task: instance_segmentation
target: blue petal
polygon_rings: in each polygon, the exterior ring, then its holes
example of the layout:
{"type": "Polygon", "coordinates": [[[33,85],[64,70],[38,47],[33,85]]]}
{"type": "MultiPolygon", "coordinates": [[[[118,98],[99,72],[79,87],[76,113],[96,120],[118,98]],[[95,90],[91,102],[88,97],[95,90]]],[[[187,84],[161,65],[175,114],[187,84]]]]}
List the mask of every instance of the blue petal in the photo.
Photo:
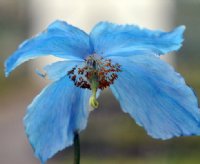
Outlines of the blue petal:
{"type": "Polygon", "coordinates": [[[68,146],[72,145],[73,143],[74,132],[83,130],[86,126],[89,112],[88,106],[90,91],[82,89],[75,87],[71,80],[67,78],[62,78],[64,79],[59,80],[45,88],[34,100],[29,106],[24,121],[26,132],[28,137],[31,144],[34,149],[36,157],[40,159],[42,163],[45,163],[47,159],[51,158],[54,154],[68,146]]]}
{"type": "Polygon", "coordinates": [[[54,56],[63,58],[68,59],[78,59],[83,58],[89,54],[89,38],[87,34],[79,29],[68,24],[62,21],[56,21],[49,25],[48,29],[47,30],[33,38],[30,39],[22,43],[16,51],[9,57],[5,63],[6,70],[5,71],[6,76],[8,76],[10,72],[16,68],[17,66],[30,59],[33,59],[37,57],[49,55],[54,55],[54,56]]]}
{"type": "Polygon", "coordinates": [[[44,71],[45,70],[47,75],[50,80],[54,80],[55,81],[65,76],[67,76],[68,71],[69,71],[74,67],[77,65],[81,64],[84,61],[71,60],[67,60],[69,61],[61,61],[53,63],[44,67],[44,71]]]}
{"type": "Polygon", "coordinates": [[[128,56],[136,54],[143,54],[143,51],[151,51],[155,54],[164,54],[172,51],[177,50],[181,47],[183,39],[182,35],[185,29],[185,26],[180,26],[170,32],[154,31],[146,29],[133,25],[119,25],[106,22],[101,22],[95,26],[90,35],[90,42],[94,48],[94,52],[100,55],[105,56],[117,56],[119,55],[128,56]]]}
{"type": "Polygon", "coordinates": [[[46,73],[42,73],[37,69],[36,68],[35,73],[42,78],[45,78],[46,77],[46,73]]]}
{"type": "Polygon", "coordinates": [[[186,85],[184,80],[181,75],[175,72],[173,68],[163,61],[157,56],[143,55],[137,55],[131,58],[119,58],[113,57],[113,61],[120,63],[122,66],[122,71],[119,75],[119,77],[111,88],[114,94],[118,100],[124,112],[126,112],[130,114],[132,118],[134,118],[139,125],[144,127],[148,134],[155,138],[168,139],[172,137],[179,136],[200,135],[200,111],[198,107],[197,99],[191,88],[186,85]]]}

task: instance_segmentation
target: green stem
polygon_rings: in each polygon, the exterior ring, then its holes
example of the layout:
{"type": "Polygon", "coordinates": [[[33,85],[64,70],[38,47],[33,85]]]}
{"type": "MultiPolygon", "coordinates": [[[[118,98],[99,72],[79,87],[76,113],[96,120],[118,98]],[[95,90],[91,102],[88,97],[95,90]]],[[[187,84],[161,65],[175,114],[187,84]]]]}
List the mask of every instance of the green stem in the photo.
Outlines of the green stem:
{"type": "Polygon", "coordinates": [[[74,164],[80,164],[80,143],[79,136],[78,132],[75,132],[74,135],[74,164]]]}

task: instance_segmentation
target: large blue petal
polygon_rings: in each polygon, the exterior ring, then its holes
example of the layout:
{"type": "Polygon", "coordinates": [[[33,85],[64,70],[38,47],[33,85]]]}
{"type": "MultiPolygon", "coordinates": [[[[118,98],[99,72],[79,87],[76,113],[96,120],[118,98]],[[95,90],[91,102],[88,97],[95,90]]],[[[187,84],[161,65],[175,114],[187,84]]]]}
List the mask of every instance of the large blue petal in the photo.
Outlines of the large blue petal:
{"type": "Polygon", "coordinates": [[[129,113],[136,121],[140,125],[144,127],[148,134],[155,138],[168,139],[172,137],[179,136],[200,135],[200,111],[198,107],[197,99],[191,88],[186,85],[184,80],[181,75],[175,72],[173,68],[163,61],[157,56],[143,55],[137,55],[131,58],[114,58],[114,56],[112,60],[121,64],[122,66],[122,71],[119,75],[119,77],[111,87],[114,94],[119,101],[123,111],[129,113]]]}
{"type": "Polygon", "coordinates": [[[143,54],[143,51],[151,51],[155,54],[163,54],[179,49],[183,40],[182,36],[185,28],[184,26],[177,27],[177,28],[170,32],[154,31],[146,29],[133,25],[119,25],[106,22],[101,22],[95,26],[90,35],[90,42],[94,48],[93,52],[103,56],[113,56],[120,55],[127,56],[137,54],[143,54]]]}
{"type": "Polygon", "coordinates": [[[14,69],[19,65],[28,60],[31,59],[42,56],[49,55],[54,55],[54,56],[63,58],[68,59],[72,59],[83,58],[89,54],[89,38],[87,34],[79,29],[62,21],[56,21],[49,25],[49,27],[44,32],[40,34],[35,37],[28,40],[22,43],[16,51],[9,57],[5,63],[6,71],[5,69],[6,76],[8,76],[10,72],[14,69]]]}
{"type": "Polygon", "coordinates": [[[68,78],[62,78],[62,79],[53,83],[44,89],[34,100],[29,106],[24,121],[26,132],[28,137],[31,144],[34,149],[36,157],[40,159],[42,163],[45,163],[47,159],[51,158],[55,153],[63,149],[68,146],[72,145],[73,143],[74,132],[83,130],[86,126],[89,112],[88,103],[89,101],[90,91],[86,89],[85,90],[74,86],[73,82],[68,78]]]}
{"type": "Polygon", "coordinates": [[[67,76],[68,71],[69,71],[74,67],[77,65],[81,64],[84,61],[70,60],[66,61],[66,60],[64,61],[59,61],[48,65],[44,67],[45,72],[46,70],[46,74],[48,77],[48,79],[56,81],[57,80],[65,76],[67,76]]]}

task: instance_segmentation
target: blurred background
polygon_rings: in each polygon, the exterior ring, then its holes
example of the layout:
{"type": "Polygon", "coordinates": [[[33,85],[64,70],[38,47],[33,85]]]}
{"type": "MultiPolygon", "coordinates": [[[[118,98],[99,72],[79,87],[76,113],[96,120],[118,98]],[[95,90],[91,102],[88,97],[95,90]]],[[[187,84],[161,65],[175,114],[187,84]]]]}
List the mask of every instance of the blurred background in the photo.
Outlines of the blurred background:
{"type": "MultiPolygon", "coordinates": [[[[185,34],[185,40],[182,49],[175,54],[169,54],[165,59],[175,66],[177,71],[181,73],[185,78],[187,83],[193,87],[200,98],[200,50],[199,46],[200,40],[200,0],[139,0],[125,0],[121,1],[113,0],[75,0],[71,1],[67,0],[14,0],[0,0],[0,164],[39,164],[39,162],[34,156],[24,132],[22,121],[27,106],[32,100],[48,82],[34,74],[34,70],[36,67],[40,69],[46,63],[53,61],[53,58],[44,58],[26,63],[14,71],[8,79],[4,77],[4,72],[3,62],[17,47],[22,41],[33,35],[45,29],[49,23],[56,19],[61,19],[82,29],[89,32],[96,23],[102,20],[106,20],[116,23],[124,23],[135,24],[152,29],[160,29],[168,31],[178,25],[184,24],[187,28],[185,34]]],[[[135,124],[135,123],[128,115],[123,113],[120,108],[118,103],[108,89],[100,97],[100,108],[91,113],[87,129],[81,133],[81,164],[142,164],[200,164],[200,137],[184,137],[165,141],[155,140],[149,137],[143,129],[135,124]]],[[[57,154],[53,159],[49,160],[48,164],[59,164],[72,163],[73,159],[73,148],[71,147],[57,154]]]]}

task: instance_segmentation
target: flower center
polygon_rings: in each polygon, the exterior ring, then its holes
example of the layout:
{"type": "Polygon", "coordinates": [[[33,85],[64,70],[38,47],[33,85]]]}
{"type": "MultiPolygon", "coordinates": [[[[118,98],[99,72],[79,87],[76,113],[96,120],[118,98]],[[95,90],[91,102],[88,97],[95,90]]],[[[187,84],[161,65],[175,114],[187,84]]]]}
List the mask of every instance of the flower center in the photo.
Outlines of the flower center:
{"type": "Polygon", "coordinates": [[[75,86],[82,88],[92,89],[92,95],[90,99],[90,103],[92,107],[97,108],[98,106],[98,102],[94,100],[96,100],[96,95],[97,89],[101,89],[102,90],[107,87],[114,83],[114,82],[118,77],[117,73],[121,71],[120,66],[118,63],[113,64],[110,59],[105,59],[95,54],[93,55],[88,56],[82,64],[78,66],[77,65],[70,70],[67,75],[68,75],[71,80],[74,81],[75,86]]]}

